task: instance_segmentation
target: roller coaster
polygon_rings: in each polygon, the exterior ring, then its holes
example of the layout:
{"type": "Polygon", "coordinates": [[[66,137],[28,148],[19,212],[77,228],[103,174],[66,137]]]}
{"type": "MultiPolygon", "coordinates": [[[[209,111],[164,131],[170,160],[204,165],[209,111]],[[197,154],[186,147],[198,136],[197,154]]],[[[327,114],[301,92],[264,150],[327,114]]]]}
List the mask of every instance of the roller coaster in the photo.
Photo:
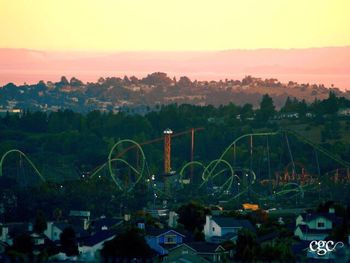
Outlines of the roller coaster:
{"type": "MultiPolygon", "coordinates": [[[[218,158],[207,163],[193,160],[194,145],[193,143],[194,131],[203,130],[203,128],[197,128],[171,135],[174,137],[190,133],[192,133],[191,151],[191,160],[182,166],[178,173],[169,173],[157,177],[158,181],[164,181],[164,178],[174,178],[170,189],[166,189],[165,184],[152,184],[152,190],[165,198],[170,198],[176,195],[177,191],[189,188],[193,190],[196,189],[208,195],[211,195],[218,199],[225,199],[229,201],[237,200],[244,195],[250,194],[256,196],[261,201],[285,197],[291,198],[296,196],[303,198],[306,192],[310,192],[315,191],[321,179],[317,152],[328,158],[341,167],[337,170],[334,176],[330,173],[324,173],[324,175],[336,182],[349,182],[350,178],[349,170],[350,168],[350,163],[292,130],[281,130],[274,132],[262,132],[245,134],[237,138],[229,144],[218,158]],[[252,166],[252,160],[249,167],[236,166],[237,144],[245,138],[249,138],[249,152],[252,159],[253,151],[253,138],[258,137],[267,137],[267,144],[268,174],[271,175],[270,167],[268,138],[278,135],[285,136],[287,149],[290,156],[290,168],[285,170],[285,174],[292,174],[287,179],[281,180],[270,177],[265,180],[269,186],[269,192],[260,193],[253,189],[253,186],[263,182],[257,175],[252,166]],[[299,180],[295,181],[296,177],[296,165],[299,162],[294,161],[291,151],[287,135],[292,135],[300,141],[310,146],[316,152],[318,171],[318,176],[317,180],[304,182],[299,180]],[[195,183],[193,171],[196,167],[202,171],[196,174],[198,184],[195,183]],[[233,150],[234,158],[233,165],[228,156],[233,150]],[[188,170],[190,171],[190,176],[186,175],[188,170]]],[[[106,162],[94,169],[90,172],[89,180],[91,180],[105,171],[115,185],[117,191],[123,194],[128,194],[132,193],[137,185],[147,185],[147,183],[155,179],[154,172],[150,171],[146,156],[142,147],[144,145],[161,141],[163,137],[141,143],[128,139],[121,140],[114,144],[110,150],[106,162]],[[135,148],[138,157],[135,165],[130,163],[125,156],[128,153],[135,148]],[[125,176],[124,169],[128,169],[129,176],[125,176]],[[129,146],[124,148],[125,144],[129,146]]],[[[9,155],[18,155],[26,161],[43,183],[47,181],[27,155],[18,149],[12,149],[4,153],[0,161],[0,176],[3,176],[4,172],[5,161],[9,155]]]]}

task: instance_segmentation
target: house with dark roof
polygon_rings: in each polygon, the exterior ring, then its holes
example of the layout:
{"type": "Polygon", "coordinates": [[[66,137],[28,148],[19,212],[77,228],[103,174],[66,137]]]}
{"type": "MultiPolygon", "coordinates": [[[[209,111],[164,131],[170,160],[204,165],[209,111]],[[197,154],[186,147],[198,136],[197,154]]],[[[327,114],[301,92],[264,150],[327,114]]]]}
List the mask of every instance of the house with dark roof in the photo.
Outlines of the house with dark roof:
{"type": "Polygon", "coordinates": [[[294,231],[294,235],[298,237],[301,240],[311,241],[314,240],[325,240],[335,226],[341,224],[341,219],[335,215],[333,208],[330,208],[328,213],[303,213],[299,215],[296,219],[296,226],[294,231]]]}
{"type": "Polygon", "coordinates": [[[107,230],[111,230],[111,228],[114,228],[120,226],[123,222],[124,221],[120,218],[112,218],[102,217],[91,221],[89,227],[92,232],[97,232],[107,230]]]}
{"type": "Polygon", "coordinates": [[[274,245],[276,240],[279,236],[279,233],[275,231],[274,232],[270,232],[264,235],[260,236],[257,238],[257,242],[261,245],[267,245],[265,244],[274,245]]]}
{"type": "Polygon", "coordinates": [[[158,228],[148,228],[148,226],[145,230],[145,239],[148,245],[154,250],[161,256],[168,254],[168,250],[171,248],[178,246],[178,245],[183,243],[185,236],[185,235],[173,229],[169,228],[160,229],[158,228]]]}
{"type": "Polygon", "coordinates": [[[78,239],[78,248],[80,256],[79,255],[79,260],[83,260],[85,262],[91,261],[95,261],[99,259],[99,251],[103,248],[103,244],[107,241],[111,240],[112,239],[117,235],[117,231],[113,230],[103,230],[97,232],[90,236],[78,239]]]}
{"type": "Polygon", "coordinates": [[[60,239],[60,235],[63,231],[64,229],[69,227],[70,225],[66,222],[47,222],[47,227],[44,233],[50,240],[55,241],[59,240],[60,239]]]}
{"type": "Polygon", "coordinates": [[[169,250],[168,256],[166,258],[166,262],[196,262],[200,263],[211,262],[223,262],[229,258],[233,256],[233,251],[232,247],[226,247],[223,245],[216,244],[205,242],[191,242],[189,243],[184,243],[177,246],[169,250]]]}
{"type": "Polygon", "coordinates": [[[250,231],[255,232],[255,228],[254,227],[249,220],[241,219],[236,219],[232,217],[216,216],[206,215],[206,222],[204,226],[204,233],[206,241],[214,243],[220,243],[224,241],[229,241],[227,240],[235,241],[237,237],[238,231],[242,229],[246,229],[250,231]]]}
{"type": "Polygon", "coordinates": [[[65,229],[69,227],[71,227],[74,229],[76,237],[79,238],[81,238],[89,236],[89,235],[88,231],[81,226],[79,225],[73,225],[67,222],[49,222],[48,221],[46,231],[45,229],[44,234],[52,241],[57,241],[60,239],[60,235],[63,231],[65,229]]]}

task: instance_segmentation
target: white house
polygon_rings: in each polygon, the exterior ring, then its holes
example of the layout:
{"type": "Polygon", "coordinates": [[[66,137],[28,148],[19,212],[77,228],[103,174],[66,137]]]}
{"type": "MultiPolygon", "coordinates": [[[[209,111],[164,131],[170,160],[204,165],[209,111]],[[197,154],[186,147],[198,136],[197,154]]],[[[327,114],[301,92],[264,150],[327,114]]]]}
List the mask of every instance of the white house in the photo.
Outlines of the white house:
{"type": "Polygon", "coordinates": [[[335,216],[333,208],[330,208],[328,213],[308,213],[300,214],[296,219],[296,227],[294,231],[294,235],[298,237],[302,240],[308,241],[317,240],[324,240],[328,236],[335,225],[341,220],[335,216]]]}
{"type": "Polygon", "coordinates": [[[213,241],[217,240],[222,237],[228,236],[230,240],[235,238],[233,234],[237,235],[238,231],[242,229],[247,229],[251,231],[255,230],[253,226],[249,220],[240,220],[230,217],[216,216],[206,215],[206,222],[204,226],[204,233],[206,241],[213,241]]]}
{"type": "Polygon", "coordinates": [[[47,222],[47,227],[44,233],[51,241],[56,241],[60,239],[60,235],[63,231],[66,228],[70,226],[68,223],[62,222],[47,222]]]}

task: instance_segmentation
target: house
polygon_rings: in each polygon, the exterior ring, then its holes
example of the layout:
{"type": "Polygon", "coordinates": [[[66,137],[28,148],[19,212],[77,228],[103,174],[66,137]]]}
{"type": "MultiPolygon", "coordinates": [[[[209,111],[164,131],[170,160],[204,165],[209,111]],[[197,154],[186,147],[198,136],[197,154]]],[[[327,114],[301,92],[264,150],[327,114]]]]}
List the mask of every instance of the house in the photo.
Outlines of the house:
{"type": "Polygon", "coordinates": [[[91,231],[96,232],[107,230],[111,230],[111,229],[121,225],[123,222],[124,221],[120,218],[110,218],[102,217],[92,221],[91,222],[89,226],[91,231]]]}
{"type": "Polygon", "coordinates": [[[51,241],[56,241],[60,239],[60,235],[63,231],[66,228],[70,226],[68,223],[64,222],[47,222],[47,227],[44,233],[51,241]]]}
{"type": "Polygon", "coordinates": [[[49,222],[48,221],[46,231],[45,229],[44,234],[52,241],[56,241],[60,239],[60,235],[63,231],[65,229],[69,227],[72,227],[74,230],[76,237],[79,238],[90,236],[87,230],[82,227],[78,225],[73,225],[67,222],[49,222]]]}
{"type": "Polygon", "coordinates": [[[254,232],[255,229],[249,220],[242,220],[236,219],[232,217],[216,216],[206,215],[206,222],[204,226],[204,233],[206,241],[216,243],[217,243],[219,239],[220,242],[227,240],[234,241],[239,230],[243,229],[247,229],[254,232]],[[222,239],[228,237],[224,240],[222,239]]]}
{"type": "Polygon", "coordinates": [[[233,255],[233,251],[232,248],[226,248],[221,245],[204,242],[192,242],[190,243],[184,243],[177,246],[169,250],[168,256],[166,258],[165,262],[192,262],[196,263],[215,262],[223,262],[233,255]]]}
{"type": "Polygon", "coordinates": [[[182,244],[178,246],[169,250],[169,254],[168,255],[164,260],[164,262],[168,262],[172,263],[179,262],[184,262],[203,263],[207,263],[211,261],[209,261],[203,257],[197,254],[197,251],[185,244],[182,244]]]}
{"type": "MultiPolygon", "coordinates": [[[[185,237],[186,236],[173,229],[168,228],[164,229],[154,228],[146,228],[145,231],[145,239],[148,245],[160,255],[162,256],[168,254],[168,250],[181,244],[182,244],[185,237]]],[[[143,228],[139,226],[139,228],[141,228],[142,229],[143,228]]]]}
{"type": "Polygon", "coordinates": [[[71,223],[75,225],[82,225],[82,226],[86,231],[88,228],[88,224],[90,220],[90,211],[89,211],[71,210],[69,213],[69,219],[70,223],[71,223]]]}
{"type": "Polygon", "coordinates": [[[343,109],[339,109],[338,114],[338,116],[350,116],[350,108],[341,108],[343,109]]]}
{"type": "Polygon", "coordinates": [[[103,247],[104,242],[108,241],[114,238],[117,234],[118,233],[114,230],[102,230],[88,237],[78,239],[78,248],[80,256],[79,255],[79,260],[83,260],[83,262],[95,261],[98,260],[99,256],[99,252],[103,247]]]}
{"type": "Polygon", "coordinates": [[[300,238],[300,240],[312,241],[313,240],[325,240],[332,230],[334,226],[341,223],[341,219],[336,216],[333,208],[330,208],[328,213],[304,213],[299,215],[296,219],[296,226],[294,231],[294,235],[300,238]]]}
{"type": "Polygon", "coordinates": [[[276,240],[279,236],[279,233],[275,231],[276,232],[270,232],[264,235],[260,236],[257,238],[257,242],[261,245],[274,245],[276,240]]]}
{"type": "Polygon", "coordinates": [[[30,234],[31,237],[35,246],[37,246],[44,245],[46,240],[47,240],[47,237],[43,234],[38,234],[33,232],[33,233],[30,234]]]}

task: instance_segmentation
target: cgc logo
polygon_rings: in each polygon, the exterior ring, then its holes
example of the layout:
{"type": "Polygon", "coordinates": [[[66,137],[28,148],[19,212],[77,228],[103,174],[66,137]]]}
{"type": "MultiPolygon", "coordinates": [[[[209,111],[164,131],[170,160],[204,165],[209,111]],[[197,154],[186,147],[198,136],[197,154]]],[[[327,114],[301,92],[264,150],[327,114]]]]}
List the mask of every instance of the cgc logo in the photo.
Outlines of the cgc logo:
{"type": "Polygon", "coordinates": [[[328,253],[335,251],[337,247],[340,248],[344,247],[344,243],[342,242],[336,242],[329,240],[330,241],[325,241],[321,240],[319,241],[313,240],[315,241],[311,241],[309,245],[309,250],[316,253],[319,256],[323,256],[327,254],[328,253]]]}

